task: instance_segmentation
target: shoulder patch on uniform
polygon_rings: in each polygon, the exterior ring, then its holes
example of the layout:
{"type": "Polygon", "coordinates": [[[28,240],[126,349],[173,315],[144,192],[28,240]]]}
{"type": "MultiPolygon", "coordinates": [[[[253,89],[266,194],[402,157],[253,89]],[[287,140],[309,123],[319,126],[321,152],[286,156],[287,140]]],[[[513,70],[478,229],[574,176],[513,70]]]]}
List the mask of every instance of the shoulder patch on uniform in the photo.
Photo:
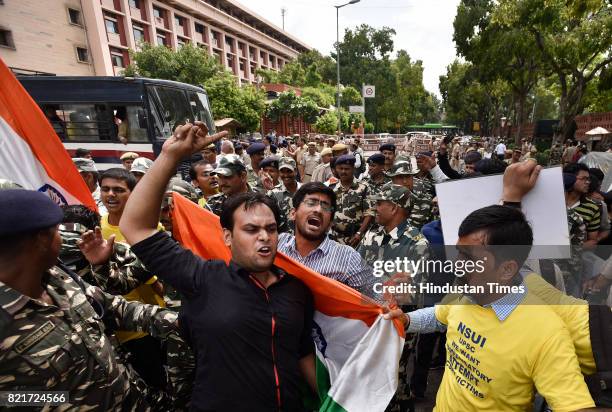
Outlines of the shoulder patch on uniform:
{"type": "Polygon", "coordinates": [[[56,327],[51,321],[47,321],[33,332],[15,344],[14,348],[17,353],[21,354],[24,352],[36,343],[43,339],[47,335],[56,327]]]}

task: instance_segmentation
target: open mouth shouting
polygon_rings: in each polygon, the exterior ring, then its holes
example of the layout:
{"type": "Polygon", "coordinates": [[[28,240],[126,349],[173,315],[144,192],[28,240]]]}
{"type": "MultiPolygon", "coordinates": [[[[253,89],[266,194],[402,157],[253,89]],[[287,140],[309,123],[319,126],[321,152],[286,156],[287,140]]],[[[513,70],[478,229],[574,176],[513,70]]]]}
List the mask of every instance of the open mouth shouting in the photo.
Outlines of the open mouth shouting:
{"type": "Polygon", "coordinates": [[[322,219],[319,217],[315,215],[310,215],[307,219],[306,223],[307,223],[309,229],[314,231],[318,231],[321,228],[322,224],[322,219]]]}
{"type": "Polygon", "coordinates": [[[272,255],[272,248],[269,246],[263,246],[257,249],[257,254],[262,257],[265,258],[271,257],[272,255]]]}

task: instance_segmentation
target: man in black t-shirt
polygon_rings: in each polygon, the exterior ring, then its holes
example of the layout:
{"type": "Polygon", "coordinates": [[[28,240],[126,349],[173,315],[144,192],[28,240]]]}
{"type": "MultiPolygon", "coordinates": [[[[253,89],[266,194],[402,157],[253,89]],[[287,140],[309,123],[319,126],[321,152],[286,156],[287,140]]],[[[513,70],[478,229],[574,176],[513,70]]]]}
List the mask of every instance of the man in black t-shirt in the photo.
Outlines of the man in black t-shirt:
{"type": "Polygon", "coordinates": [[[224,137],[225,131],[209,137],[204,123],[180,126],[164,144],[161,154],[136,188],[125,209],[120,226],[133,251],[149,269],[181,293],[183,306],[179,319],[182,332],[193,348],[197,358],[196,376],[191,406],[191,410],[216,411],[223,410],[240,411],[303,410],[301,384],[304,379],[315,389],[314,350],[311,335],[313,305],[312,294],[301,281],[273,265],[278,239],[279,209],[273,200],[260,193],[241,193],[226,200],[220,217],[224,241],[231,250],[233,259],[228,264],[220,260],[205,260],[184,249],[165,234],[156,230],[160,206],[166,184],[180,159],[224,137]]]}

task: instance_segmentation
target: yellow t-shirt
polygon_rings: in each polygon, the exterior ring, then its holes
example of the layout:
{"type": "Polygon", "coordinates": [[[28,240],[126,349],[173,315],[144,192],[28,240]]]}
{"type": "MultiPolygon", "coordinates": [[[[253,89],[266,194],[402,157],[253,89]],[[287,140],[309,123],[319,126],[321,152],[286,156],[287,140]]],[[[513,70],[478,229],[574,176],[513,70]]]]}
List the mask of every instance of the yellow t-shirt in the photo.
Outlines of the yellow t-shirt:
{"type": "MultiPolygon", "coordinates": [[[[153,276],[146,283],[139,286],[122,297],[129,301],[139,301],[143,303],[158,305],[158,306],[165,307],[165,303],[162,297],[157,294],[153,289],[151,285],[157,281],[157,277],[153,276]]],[[[108,215],[104,215],[101,219],[100,225],[103,239],[108,239],[111,235],[115,234],[115,242],[127,243],[118,226],[111,225],[108,221],[108,215]]],[[[142,332],[122,331],[117,331],[116,336],[121,343],[146,336],[147,334],[142,332]]],[[[158,230],[163,231],[164,229],[163,225],[158,224],[158,230]]]]}
{"type": "Polygon", "coordinates": [[[435,313],[438,320],[447,326],[446,342],[447,358],[444,375],[437,394],[435,410],[439,412],[470,411],[523,411],[531,409],[534,395],[534,388],[544,397],[555,412],[573,411],[583,408],[594,407],[594,403],[585,384],[568,330],[552,309],[536,296],[528,291],[527,296],[504,321],[500,321],[493,310],[471,303],[465,298],[461,298],[459,303],[436,306],[435,313]]]}
{"type": "Polygon", "coordinates": [[[564,323],[572,339],[577,357],[583,374],[590,375],[596,372],[596,367],[590,337],[589,313],[588,302],[584,300],[578,299],[564,294],[544,280],[542,277],[534,273],[531,273],[523,278],[528,290],[549,305],[549,306],[564,323]]]}

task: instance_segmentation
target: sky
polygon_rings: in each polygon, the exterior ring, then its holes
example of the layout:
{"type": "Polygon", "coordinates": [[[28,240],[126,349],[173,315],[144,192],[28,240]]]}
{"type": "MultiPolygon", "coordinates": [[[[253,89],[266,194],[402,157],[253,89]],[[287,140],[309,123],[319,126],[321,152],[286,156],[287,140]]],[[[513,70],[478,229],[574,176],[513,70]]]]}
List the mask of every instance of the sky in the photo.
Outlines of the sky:
{"type": "MultiPolygon", "coordinates": [[[[361,0],[359,3],[340,8],[339,22],[341,39],[345,28],[352,28],[364,23],[376,28],[387,26],[396,30],[394,39],[395,51],[402,49],[406,50],[413,60],[422,60],[424,68],[424,85],[427,90],[440,96],[438,85],[440,75],[445,74],[447,65],[455,58],[455,46],[452,40],[453,30],[453,22],[459,0],[361,0]]],[[[327,56],[336,40],[336,9],[332,6],[343,4],[349,1],[311,0],[241,0],[242,4],[277,26],[282,27],[281,8],[286,8],[285,23],[285,31],[327,56]]]]}

